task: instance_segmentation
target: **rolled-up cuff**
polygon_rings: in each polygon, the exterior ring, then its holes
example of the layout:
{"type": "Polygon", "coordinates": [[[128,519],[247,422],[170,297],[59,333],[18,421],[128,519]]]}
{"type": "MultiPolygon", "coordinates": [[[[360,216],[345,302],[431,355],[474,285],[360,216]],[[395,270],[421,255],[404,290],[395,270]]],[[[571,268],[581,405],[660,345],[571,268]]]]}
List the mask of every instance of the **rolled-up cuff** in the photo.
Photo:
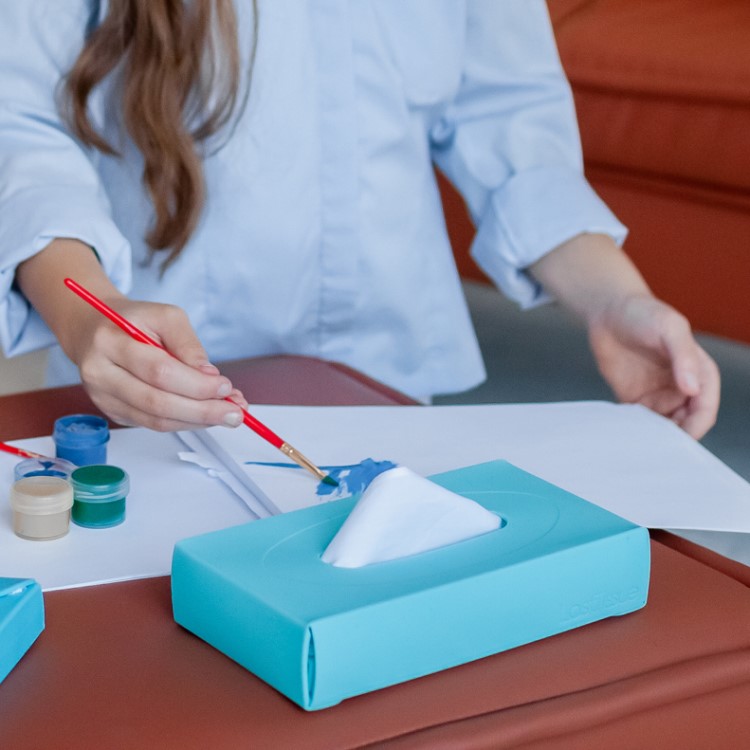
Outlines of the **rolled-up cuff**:
{"type": "Polygon", "coordinates": [[[128,291],[131,281],[131,257],[129,244],[109,216],[107,199],[99,190],[64,185],[21,192],[4,200],[0,213],[0,341],[6,356],[14,356],[48,346],[54,342],[53,335],[14,284],[16,269],[19,264],[41,250],[55,238],[68,238],[80,240],[95,249],[106,274],[122,292],[128,291]]]}
{"type": "Polygon", "coordinates": [[[528,267],[559,245],[581,233],[599,233],[609,235],[620,245],[625,240],[627,230],[607,207],[577,170],[559,167],[533,169],[516,174],[493,193],[481,219],[470,253],[479,266],[507,296],[524,308],[532,307],[551,299],[544,290],[526,271],[528,267]]]}

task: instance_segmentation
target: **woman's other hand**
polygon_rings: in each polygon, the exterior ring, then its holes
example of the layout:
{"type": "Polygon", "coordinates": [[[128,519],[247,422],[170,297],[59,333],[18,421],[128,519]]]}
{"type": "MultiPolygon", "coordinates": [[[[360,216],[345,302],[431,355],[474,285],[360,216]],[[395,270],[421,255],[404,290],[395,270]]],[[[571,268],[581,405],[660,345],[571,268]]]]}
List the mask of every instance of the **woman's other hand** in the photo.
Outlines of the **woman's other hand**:
{"type": "Polygon", "coordinates": [[[671,419],[697,439],[703,436],[716,422],[720,395],[720,377],[716,364],[697,342],[686,319],[670,306],[654,297],[636,267],[610,237],[597,234],[581,234],[557,247],[534,264],[529,270],[548,292],[585,322],[591,346],[600,371],[620,401],[642,404],[671,419]]]}
{"type": "Polygon", "coordinates": [[[633,296],[614,303],[589,322],[589,341],[600,371],[619,401],[642,404],[672,420],[696,439],[701,438],[715,423],[719,405],[720,377],[717,365],[695,340],[687,320],[670,306],[650,296],[633,296]]]}

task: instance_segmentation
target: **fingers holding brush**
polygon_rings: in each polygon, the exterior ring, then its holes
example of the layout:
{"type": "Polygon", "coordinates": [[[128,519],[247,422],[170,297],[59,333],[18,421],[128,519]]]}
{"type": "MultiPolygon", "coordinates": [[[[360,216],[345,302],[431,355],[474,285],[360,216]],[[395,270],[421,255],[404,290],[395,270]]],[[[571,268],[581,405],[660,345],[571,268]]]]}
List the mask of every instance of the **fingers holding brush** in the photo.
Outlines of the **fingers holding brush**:
{"type": "Polygon", "coordinates": [[[113,365],[112,371],[106,375],[104,388],[90,383],[86,387],[93,401],[117,423],[130,426],[141,426],[160,431],[189,430],[216,425],[236,427],[242,424],[242,413],[240,407],[221,398],[199,399],[173,392],[148,383],[124,369],[113,365]]]}
{"type": "Polygon", "coordinates": [[[243,397],[207,358],[184,313],[168,305],[135,302],[125,299],[116,301],[117,310],[134,320],[149,320],[148,328],[143,331],[156,342],[158,346],[147,346],[126,336],[102,316],[98,316],[97,330],[91,338],[91,344],[77,359],[84,385],[92,399],[102,411],[120,424],[144,426],[161,431],[198,428],[215,425],[235,427],[242,423],[243,397]],[[169,353],[162,348],[162,340],[174,348],[169,353]],[[233,395],[236,400],[232,402],[225,399],[233,395]]]}

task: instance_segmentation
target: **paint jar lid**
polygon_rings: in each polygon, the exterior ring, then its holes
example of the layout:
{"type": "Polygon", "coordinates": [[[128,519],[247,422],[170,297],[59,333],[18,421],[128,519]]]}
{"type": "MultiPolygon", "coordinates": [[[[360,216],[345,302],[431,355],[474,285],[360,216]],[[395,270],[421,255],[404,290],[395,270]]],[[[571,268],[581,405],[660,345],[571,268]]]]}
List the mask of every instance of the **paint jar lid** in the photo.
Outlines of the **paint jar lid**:
{"type": "Polygon", "coordinates": [[[47,515],[69,510],[73,504],[73,489],[69,481],[63,478],[51,476],[31,476],[19,479],[12,485],[10,493],[10,504],[14,511],[31,515],[47,515]]]}
{"type": "Polygon", "coordinates": [[[16,481],[22,478],[32,476],[50,476],[68,479],[77,466],[71,462],[58,458],[54,459],[28,458],[18,463],[14,468],[14,478],[16,481]]]}
{"type": "Polygon", "coordinates": [[[105,502],[127,495],[129,488],[129,479],[127,473],[118,466],[100,464],[102,465],[92,465],[76,468],[71,475],[71,481],[77,501],[92,502],[105,502]]]}
{"type": "Polygon", "coordinates": [[[77,449],[100,445],[109,441],[109,430],[107,421],[103,418],[95,415],[79,414],[74,414],[59,418],[54,422],[53,437],[56,444],[73,449],[77,449]]]}

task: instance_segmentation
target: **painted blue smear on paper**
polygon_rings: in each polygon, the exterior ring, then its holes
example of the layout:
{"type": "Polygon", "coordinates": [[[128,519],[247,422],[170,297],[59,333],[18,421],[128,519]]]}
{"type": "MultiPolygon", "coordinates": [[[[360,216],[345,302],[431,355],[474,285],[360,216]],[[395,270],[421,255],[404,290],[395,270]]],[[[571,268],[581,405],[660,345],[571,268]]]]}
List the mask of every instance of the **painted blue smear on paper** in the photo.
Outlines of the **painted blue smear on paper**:
{"type": "Polygon", "coordinates": [[[335,467],[327,469],[329,476],[340,485],[336,487],[320,482],[315,493],[319,496],[334,494],[338,496],[344,496],[362,492],[366,489],[376,476],[390,469],[395,468],[396,464],[390,461],[375,461],[370,457],[355,465],[335,467]]]}
{"type": "MultiPolygon", "coordinates": [[[[398,465],[388,460],[376,461],[371,458],[367,458],[356,465],[320,466],[333,479],[337,482],[339,486],[334,486],[320,482],[316,490],[316,495],[320,497],[329,496],[340,498],[363,492],[378,475],[398,465]]],[[[282,462],[264,462],[246,461],[245,464],[252,465],[296,469],[302,469],[297,464],[282,462]]]]}

